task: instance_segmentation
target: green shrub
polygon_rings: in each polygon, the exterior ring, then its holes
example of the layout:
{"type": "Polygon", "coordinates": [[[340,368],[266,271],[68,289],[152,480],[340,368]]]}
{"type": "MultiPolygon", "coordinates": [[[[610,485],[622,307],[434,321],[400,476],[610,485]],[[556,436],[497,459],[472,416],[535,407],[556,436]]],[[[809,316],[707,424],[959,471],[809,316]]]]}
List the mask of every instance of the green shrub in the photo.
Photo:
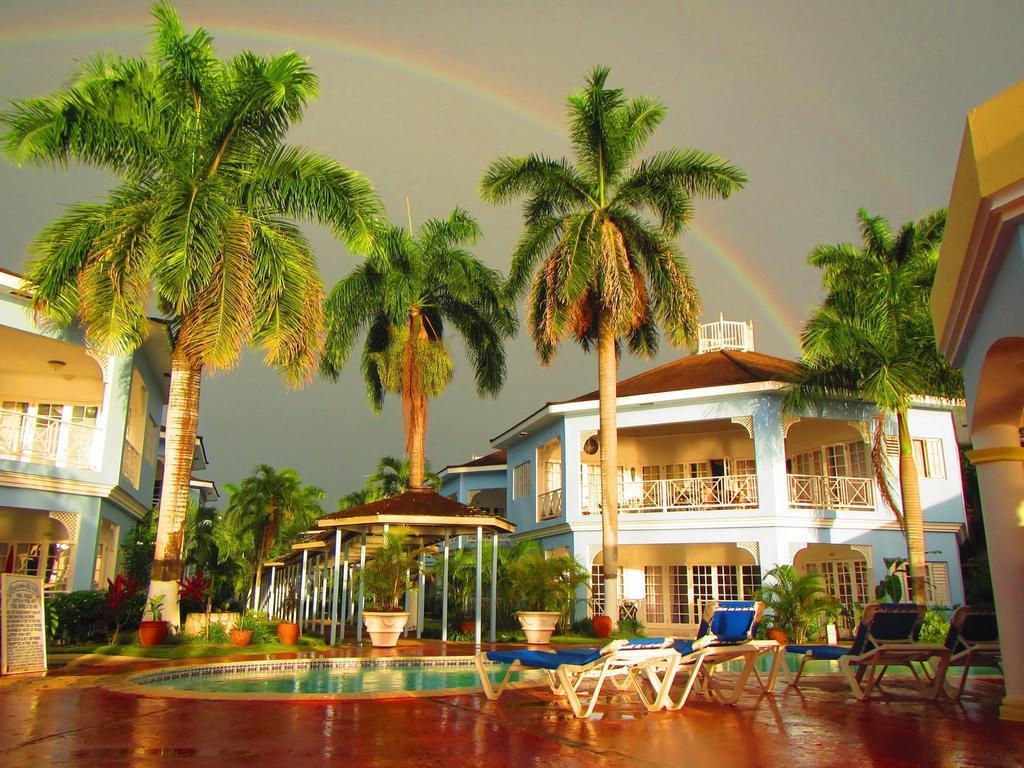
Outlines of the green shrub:
{"type": "Polygon", "coordinates": [[[639,619],[631,617],[621,618],[619,623],[618,634],[625,637],[630,637],[641,638],[646,636],[644,626],[639,619]]]}
{"type": "Polygon", "coordinates": [[[104,610],[106,591],[78,591],[69,593],[56,593],[49,598],[50,612],[50,634],[53,641],[58,644],[79,644],[106,640],[104,610]]]}
{"type": "Polygon", "coordinates": [[[928,610],[925,615],[919,638],[919,642],[930,644],[941,644],[944,642],[950,626],[950,623],[943,612],[936,610],[928,610]]]}
{"type": "Polygon", "coordinates": [[[593,626],[592,618],[587,616],[573,620],[570,628],[573,635],[586,636],[595,637],[593,626]]]}

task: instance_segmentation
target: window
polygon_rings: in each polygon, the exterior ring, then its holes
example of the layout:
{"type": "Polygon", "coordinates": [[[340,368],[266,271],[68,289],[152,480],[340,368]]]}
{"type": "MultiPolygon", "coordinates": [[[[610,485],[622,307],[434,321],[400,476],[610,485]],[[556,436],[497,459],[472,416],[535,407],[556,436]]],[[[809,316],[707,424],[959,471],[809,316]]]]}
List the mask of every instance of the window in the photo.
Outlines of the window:
{"type": "Polygon", "coordinates": [[[711,477],[711,471],[709,462],[690,462],[686,463],[670,464],[665,467],[666,472],[665,478],[674,480],[703,477],[711,477]]]}
{"type": "Polygon", "coordinates": [[[662,579],[662,566],[644,566],[645,588],[645,618],[647,623],[662,623],[664,619],[664,599],[662,579]]]}
{"type": "Polygon", "coordinates": [[[122,467],[122,475],[126,478],[137,488],[140,482],[142,453],[144,448],[145,436],[147,401],[147,389],[138,370],[133,370],[129,400],[122,467]]]}
{"type": "Polygon", "coordinates": [[[920,439],[916,438],[912,440],[914,458],[920,477],[939,479],[945,479],[946,475],[941,439],[928,438],[920,439]]]}
{"type": "Polygon", "coordinates": [[[803,475],[815,475],[819,476],[823,474],[821,454],[819,451],[810,451],[795,455],[791,460],[792,470],[792,474],[803,475]]]}
{"type": "Polygon", "coordinates": [[[755,594],[761,587],[761,570],[759,565],[745,565],[741,567],[742,569],[742,576],[743,598],[748,600],[753,599],[755,594]]]}
{"type": "Polygon", "coordinates": [[[948,572],[948,563],[928,561],[926,565],[926,601],[929,605],[946,606],[951,606],[948,572]]]}
{"type": "Polygon", "coordinates": [[[658,465],[644,465],[642,468],[642,477],[645,482],[657,481],[661,479],[661,467],[658,465]]]}
{"type": "Polygon", "coordinates": [[[845,606],[849,607],[856,603],[865,604],[869,601],[867,571],[867,563],[860,558],[850,560],[840,560],[806,564],[803,569],[805,573],[816,572],[820,574],[825,584],[826,591],[845,606]]]}
{"type": "Polygon", "coordinates": [[[562,466],[560,461],[552,461],[550,460],[545,462],[545,472],[546,490],[551,491],[561,489],[562,485],[562,466]]]}
{"type": "Polygon", "coordinates": [[[739,600],[739,595],[737,577],[737,567],[734,565],[721,565],[717,567],[718,600],[739,600]]]}
{"type": "Polygon", "coordinates": [[[675,624],[685,624],[690,623],[688,573],[688,567],[684,565],[673,565],[669,567],[670,583],[671,615],[671,622],[675,624]]]}
{"type": "Polygon", "coordinates": [[[693,565],[691,570],[693,594],[692,607],[692,613],[695,623],[699,621],[703,613],[705,603],[716,598],[713,566],[707,565],[693,565]]]}
{"type": "Polygon", "coordinates": [[[732,474],[740,476],[747,475],[756,475],[756,460],[751,458],[752,459],[735,459],[732,464],[732,474]]]}
{"type": "Polygon", "coordinates": [[[846,445],[835,445],[825,446],[825,464],[828,477],[843,477],[848,476],[847,467],[846,445]]]}
{"type": "Polygon", "coordinates": [[[849,455],[849,468],[850,476],[864,478],[870,476],[870,459],[867,445],[861,441],[857,441],[848,444],[847,447],[849,455]]]}
{"type": "Polygon", "coordinates": [[[530,479],[529,475],[530,469],[530,462],[528,461],[516,466],[513,471],[513,499],[516,499],[528,496],[530,492],[530,479]]]}

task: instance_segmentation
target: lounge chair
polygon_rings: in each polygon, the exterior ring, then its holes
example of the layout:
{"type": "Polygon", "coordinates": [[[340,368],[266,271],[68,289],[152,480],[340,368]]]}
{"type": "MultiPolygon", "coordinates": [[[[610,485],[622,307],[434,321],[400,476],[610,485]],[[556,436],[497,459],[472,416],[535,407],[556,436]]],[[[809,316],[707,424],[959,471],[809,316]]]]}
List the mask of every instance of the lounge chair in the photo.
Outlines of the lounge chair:
{"type": "Polygon", "coordinates": [[[972,666],[996,667],[1002,673],[1002,660],[999,642],[998,627],[994,612],[963,606],[955,610],[951,619],[950,627],[945,640],[945,645],[952,653],[947,667],[963,667],[958,684],[954,685],[946,684],[944,690],[949,697],[955,700],[962,695],[968,676],[969,671],[972,666]]]}
{"type": "Polygon", "coordinates": [[[694,681],[699,679],[698,691],[726,704],[735,704],[753,674],[762,690],[769,692],[774,684],[780,657],[780,645],[774,641],[753,640],[754,631],[764,609],[763,603],[751,601],[711,601],[706,603],[696,639],[691,641],[676,641],[672,647],[681,654],[679,670],[693,666],[687,685],[680,698],[667,704],[670,709],[681,709],[685,704],[694,681]],[[735,682],[731,687],[724,686],[714,675],[716,668],[723,663],[742,659],[743,665],[735,682]],[[775,656],[767,681],[763,681],[755,666],[758,657],[770,653],[775,656]]]}
{"type": "Polygon", "coordinates": [[[527,649],[515,649],[480,652],[474,661],[485,694],[489,700],[497,700],[506,688],[513,672],[519,669],[542,669],[553,693],[565,697],[576,717],[589,717],[594,710],[605,682],[610,680],[619,692],[624,692],[632,688],[648,711],[664,709],[679,664],[679,654],[672,649],[673,638],[643,638],[613,641],[600,648],[573,648],[555,651],[527,649]],[[496,687],[487,673],[487,663],[509,664],[506,675],[496,687]]]}
{"type": "Polygon", "coordinates": [[[794,677],[790,678],[788,672],[784,672],[789,685],[797,688],[807,662],[813,660],[838,661],[841,672],[857,699],[863,700],[869,697],[890,666],[906,666],[911,672],[922,693],[929,698],[936,698],[941,691],[951,652],[946,646],[919,644],[917,640],[926,610],[924,606],[911,603],[894,604],[870,604],[865,610],[851,646],[839,646],[815,644],[786,645],[785,652],[801,654],[802,658],[794,677]],[[938,659],[938,665],[934,679],[930,679],[925,668],[924,680],[914,665],[915,661],[922,665],[932,659],[938,659]]]}

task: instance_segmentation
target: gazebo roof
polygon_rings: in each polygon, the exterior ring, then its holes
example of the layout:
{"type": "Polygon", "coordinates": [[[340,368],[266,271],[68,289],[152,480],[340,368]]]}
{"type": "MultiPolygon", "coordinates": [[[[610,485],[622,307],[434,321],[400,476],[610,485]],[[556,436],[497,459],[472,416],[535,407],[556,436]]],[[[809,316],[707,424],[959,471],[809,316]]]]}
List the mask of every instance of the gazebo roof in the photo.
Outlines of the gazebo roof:
{"type": "Polygon", "coordinates": [[[306,531],[300,534],[292,544],[292,550],[317,549],[321,549],[327,546],[326,541],[331,536],[332,532],[328,530],[317,530],[313,531],[306,531]]]}
{"type": "Polygon", "coordinates": [[[471,534],[480,528],[489,533],[514,533],[515,525],[509,521],[479,508],[467,505],[440,495],[431,489],[417,489],[384,499],[352,507],[321,517],[317,522],[319,527],[378,533],[391,526],[410,528],[416,537],[427,537],[448,535],[471,534]]]}

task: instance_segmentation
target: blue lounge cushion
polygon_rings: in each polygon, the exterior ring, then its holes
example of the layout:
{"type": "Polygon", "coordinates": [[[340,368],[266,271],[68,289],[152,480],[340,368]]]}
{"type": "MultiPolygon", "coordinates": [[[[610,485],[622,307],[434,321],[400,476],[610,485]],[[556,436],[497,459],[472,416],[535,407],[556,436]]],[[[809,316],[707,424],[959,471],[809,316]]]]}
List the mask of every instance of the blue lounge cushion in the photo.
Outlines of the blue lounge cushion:
{"type": "Polygon", "coordinates": [[[696,640],[678,640],[671,647],[683,656],[690,654],[693,650],[696,640]]]}
{"type": "Polygon", "coordinates": [[[852,652],[852,648],[848,646],[838,646],[819,644],[809,644],[797,645],[795,644],[784,647],[787,652],[799,654],[811,654],[812,658],[824,660],[837,660],[842,657],[848,655],[852,652]]]}
{"type": "Polygon", "coordinates": [[[601,658],[601,653],[599,649],[589,648],[587,649],[572,649],[568,651],[547,651],[531,649],[516,649],[492,651],[487,652],[488,660],[499,663],[510,664],[518,661],[521,665],[536,668],[554,670],[565,664],[578,665],[583,665],[601,658]]]}
{"type": "Polygon", "coordinates": [[[715,635],[718,641],[724,643],[734,643],[748,641],[752,636],[756,614],[756,603],[752,601],[719,601],[709,622],[703,617],[696,637],[701,638],[710,633],[715,635]]]}

